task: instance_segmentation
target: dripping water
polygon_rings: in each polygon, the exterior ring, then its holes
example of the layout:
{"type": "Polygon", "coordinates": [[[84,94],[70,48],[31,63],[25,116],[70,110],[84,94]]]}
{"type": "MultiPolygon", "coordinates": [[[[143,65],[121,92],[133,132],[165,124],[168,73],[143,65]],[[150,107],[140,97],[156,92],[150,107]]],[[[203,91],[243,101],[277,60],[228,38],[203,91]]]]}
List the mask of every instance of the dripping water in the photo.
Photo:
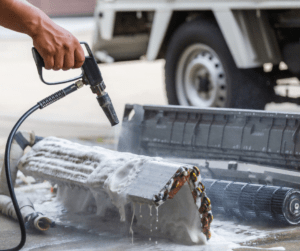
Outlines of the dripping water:
{"type": "Polygon", "coordinates": [[[149,241],[153,240],[151,239],[152,229],[152,224],[151,220],[152,214],[152,205],[147,205],[149,206],[150,216],[150,234],[149,241]]]}
{"type": "Polygon", "coordinates": [[[148,205],[149,207],[150,212],[150,216],[152,216],[152,205],[148,205]]]}
{"type": "Polygon", "coordinates": [[[141,207],[142,209],[142,204],[140,204],[140,212],[139,212],[140,214],[140,218],[142,218],[141,207]]]}
{"type": "Polygon", "coordinates": [[[135,207],[136,207],[135,203],[132,203],[133,211],[133,213],[130,227],[130,231],[129,231],[132,235],[132,245],[133,243],[133,237],[134,233],[132,227],[135,214],[135,207]]]}
{"type": "MultiPolygon", "coordinates": [[[[158,206],[155,207],[156,211],[156,225],[155,229],[157,232],[158,228],[158,206]]],[[[156,242],[155,240],[155,244],[158,244],[157,240],[156,242]]]]}

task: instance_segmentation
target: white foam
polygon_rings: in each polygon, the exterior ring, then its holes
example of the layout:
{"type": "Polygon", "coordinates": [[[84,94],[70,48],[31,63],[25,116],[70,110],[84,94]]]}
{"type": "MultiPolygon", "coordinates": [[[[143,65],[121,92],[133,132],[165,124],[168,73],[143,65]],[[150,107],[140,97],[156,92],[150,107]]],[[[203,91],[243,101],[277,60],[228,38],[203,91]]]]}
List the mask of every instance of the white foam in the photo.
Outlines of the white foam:
{"type": "MultiPolygon", "coordinates": [[[[90,192],[94,195],[98,209],[98,214],[102,214],[100,208],[104,210],[103,203],[107,198],[100,192],[104,190],[108,194],[112,204],[116,206],[120,212],[121,220],[125,221],[125,211],[124,206],[128,202],[126,198],[126,189],[138,174],[142,165],[147,162],[152,160],[161,161],[161,158],[152,158],[144,156],[140,156],[129,153],[122,153],[113,151],[99,147],[94,147],[86,146],[53,137],[49,137],[38,143],[33,147],[31,151],[24,155],[20,161],[18,168],[27,174],[32,174],[41,178],[51,178],[60,177],[76,185],[80,184],[90,188],[90,192]]],[[[77,206],[72,204],[71,195],[72,191],[67,188],[60,188],[60,198],[66,201],[66,205],[78,212],[80,211],[77,206]]],[[[75,193],[74,196],[79,195],[75,193]]],[[[81,208],[82,206],[79,202],[81,208]]]]}
{"type": "MultiPolygon", "coordinates": [[[[93,211],[93,207],[97,207],[97,215],[104,216],[107,211],[113,211],[115,206],[118,209],[121,221],[125,222],[126,216],[125,205],[129,202],[126,196],[130,185],[138,176],[144,165],[154,161],[162,163],[163,159],[137,155],[129,153],[117,152],[102,148],[86,146],[53,137],[49,137],[36,144],[20,161],[19,168],[24,174],[31,175],[35,177],[46,178],[59,181],[58,186],[58,200],[63,203],[67,210],[78,213],[85,212],[89,213],[93,211]]],[[[136,213],[137,223],[134,230],[147,235],[150,231],[150,223],[152,219],[155,221],[155,231],[154,235],[162,237],[167,237],[177,242],[189,244],[201,244],[205,243],[205,238],[201,230],[201,225],[198,211],[193,199],[188,185],[185,185],[172,200],[168,200],[156,210],[156,214],[149,215],[149,206],[135,205],[140,208],[133,209],[136,213]]],[[[158,187],[157,192],[162,188],[158,187]]]]}

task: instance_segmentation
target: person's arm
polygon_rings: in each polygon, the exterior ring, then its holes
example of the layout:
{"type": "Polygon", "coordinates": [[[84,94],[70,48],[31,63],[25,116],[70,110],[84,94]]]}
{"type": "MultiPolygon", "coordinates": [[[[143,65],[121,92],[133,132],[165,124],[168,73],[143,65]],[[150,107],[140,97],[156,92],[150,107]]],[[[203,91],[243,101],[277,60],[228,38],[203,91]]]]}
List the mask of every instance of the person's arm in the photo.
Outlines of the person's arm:
{"type": "Polygon", "coordinates": [[[72,34],[56,24],[41,10],[33,6],[24,0],[0,0],[0,25],[12,30],[27,34],[33,39],[33,44],[43,58],[45,63],[45,69],[51,69],[58,70],[60,69],[67,70],[71,68],[77,68],[81,67],[85,59],[83,50],[77,39],[72,34]]]}

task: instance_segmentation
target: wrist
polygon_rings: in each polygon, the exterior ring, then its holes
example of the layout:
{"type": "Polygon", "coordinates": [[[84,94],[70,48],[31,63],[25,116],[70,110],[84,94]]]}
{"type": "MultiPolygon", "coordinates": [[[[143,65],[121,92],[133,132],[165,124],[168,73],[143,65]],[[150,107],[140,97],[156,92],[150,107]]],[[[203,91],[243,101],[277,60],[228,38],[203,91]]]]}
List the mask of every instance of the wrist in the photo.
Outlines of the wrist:
{"type": "Polygon", "coordinates": [[[25,25],[23,25],[27,28],[23,31],[32,38],[36,36],[41,31],[43,23],[43,17],[41,13],[36,12],[35,18],[30,19],[25,21],[25,25]]]}

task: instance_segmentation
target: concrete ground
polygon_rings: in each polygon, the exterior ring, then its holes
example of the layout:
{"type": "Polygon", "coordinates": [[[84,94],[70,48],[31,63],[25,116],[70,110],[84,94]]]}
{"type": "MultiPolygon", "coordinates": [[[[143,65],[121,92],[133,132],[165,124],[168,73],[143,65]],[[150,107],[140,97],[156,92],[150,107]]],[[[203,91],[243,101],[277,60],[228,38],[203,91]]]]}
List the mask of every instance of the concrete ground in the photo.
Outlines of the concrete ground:
{"type": "MultiPolygon", "coordinates": [[[[11,128],[21,115],[40,100],[62,88],[62,86],[46,86],[39,79],[31,53],[32,42],[30,38],[0,28],[0,70],[1,74],[0,93],[0,154],[4,152],[5,142],[11,128]]],[[[117,139],[120,127],[111,128],[109,123],[98,104],[95,96],[88,87],[84,87],[66,98],[34,114],[24,124],[21,129],[35,131],[38,136],[46,136],[50,135],[74,139],[90,140],[98,142],[106,142],[117,139]]],[[[122,119],[123,110],[126,103],[151,104],[163,105],[167,103],[164,87],[163,67],[165,62],[161,60],[153,62],[139,61],[99,65],[110,96],[120,120],[122,119]]],[[[89,234],[76,229],[60,227],[46,234],[29,233],[29,240],[24,250],[73,250],[77,249],[84,250],[121,250],[120,247],[112,248],[112,246],[105,247],[105,238],[99,239],[98,235],[89,234]],[[45,241],[49,244],[38,246],[45,241]]],[[[69,29],[80,41],[86,41],[91,45],[93,30],[93,20],[88,18],[55,19],[55,21],[69,29]]],[[[11,247],[17,242],[15,236],[20,235],[17,223],[0,215],[0,249],[11,247]]],[[[300,240],[300,234],[297,228],[294,233],[289,235],[285,238],[275,241],[277,237],[266,243],[258,243],[257,248],[285,247],[285,250],[299,250],[300,240]]],[[[300,112],[300,108],[296,105],[286,104],[279,105],[269,104],[266,109],[272,110],[300,112]]],[[[290,87],[292,95],[300,95],[299,87],[290,87]]],[[[56,77],[57,72],[50,72],[48,78],[56,77]]],[[[285,87],[279,87],[278,91],[285,92],[285,87]]],[[[72,76],[73,72],[67,72],[64,76],[72,76]]],[[[253,250],[252,249],[239,249],[241,250],[253,250]]],[[[294,79],[295,84],[299,83],[294,79]]]]}

